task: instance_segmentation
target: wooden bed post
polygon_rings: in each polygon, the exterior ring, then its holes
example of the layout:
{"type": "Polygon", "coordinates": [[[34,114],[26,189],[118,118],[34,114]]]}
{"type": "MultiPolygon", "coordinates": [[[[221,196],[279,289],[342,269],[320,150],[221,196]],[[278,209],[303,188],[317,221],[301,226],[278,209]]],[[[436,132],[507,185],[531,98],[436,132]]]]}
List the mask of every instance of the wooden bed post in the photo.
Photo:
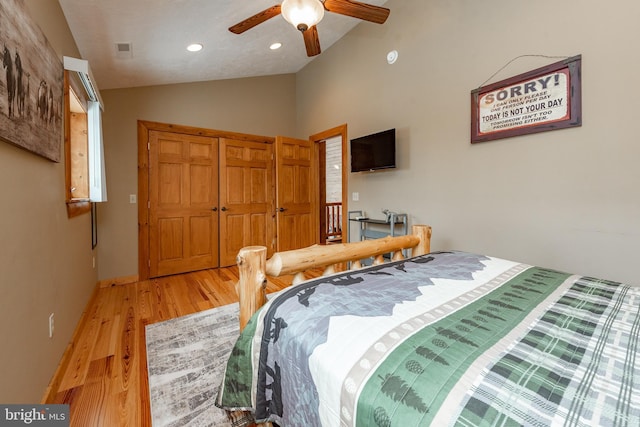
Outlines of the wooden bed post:
{"type": "Polygon", "coordinates": [[[420,238],[420,242],[417,246],[413,248],[411,256],[415,256],[422,255],[430,253],[430,241],[432,233],[432,229],[431,226],[425,225],[412,225],[412,233],[420,238]]]}
{"type": "Polygon", "coordinates": [[[262,306],[266,303],[266,284],[267,282],[265,273],[267,248],[262,246],[251,246],[240,249],[236,260],[239,270],[239,279],[237,290],[239,297],[240,313],[239,317],[240,325],[240,330],[242,331],[253,314],[262,306]]]}

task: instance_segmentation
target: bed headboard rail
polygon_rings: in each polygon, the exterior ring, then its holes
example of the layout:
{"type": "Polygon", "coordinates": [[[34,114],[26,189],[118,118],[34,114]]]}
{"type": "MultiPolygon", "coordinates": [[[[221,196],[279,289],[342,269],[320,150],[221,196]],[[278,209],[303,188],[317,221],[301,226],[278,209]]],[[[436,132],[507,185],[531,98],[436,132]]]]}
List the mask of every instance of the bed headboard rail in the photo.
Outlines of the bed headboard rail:
{"type": "Polygon", "coordinates": [[[267,247],[261,246],[250,246],[241,249],[237,257],[240,279],[236,288],[240,301],[240,325],[241,331],[251,317],[266,301],[266,276],[277,277],[282,275],[295,274],[293,285],[305,280],[304,271],[317,268],[325,268],[324,275],[333,273],[338,265],[351,262],[351,270],[361,268],[361,260],[370,257],[374,257],[374,264],[380,264],[384,262],[383,254],[392,253],[392,260],[403,259],[402,249],[411,249],[411,256],[423,255],[430,252],[431,227],[427,225],[413,225],[411,235],[400,236],[349,243],[325,245],[316,245],[300,249],[275,253],[270,259],[266,260],[267,247]]]}

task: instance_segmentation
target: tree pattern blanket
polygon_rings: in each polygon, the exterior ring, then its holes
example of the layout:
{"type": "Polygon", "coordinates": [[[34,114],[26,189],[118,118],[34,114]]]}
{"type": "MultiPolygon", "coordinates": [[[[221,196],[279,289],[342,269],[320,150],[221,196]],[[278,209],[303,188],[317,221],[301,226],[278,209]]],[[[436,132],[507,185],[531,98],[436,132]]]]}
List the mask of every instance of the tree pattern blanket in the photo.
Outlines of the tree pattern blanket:
{"type": "Polygon", "coordinates": [[[257,422],[272,421],[281,426],[321,426],[530,425],[623,426],[640,425],[640,393],[633,389],[639,384],[638,341],[640,333],[640,289],[609,281],[593,279],[496,258],[461,252],[441,252],[309,281],[283,291],[256,314],[238,339],[227,365],[225,376],[216,403],[225,409],[250,411],[257,422]]]}

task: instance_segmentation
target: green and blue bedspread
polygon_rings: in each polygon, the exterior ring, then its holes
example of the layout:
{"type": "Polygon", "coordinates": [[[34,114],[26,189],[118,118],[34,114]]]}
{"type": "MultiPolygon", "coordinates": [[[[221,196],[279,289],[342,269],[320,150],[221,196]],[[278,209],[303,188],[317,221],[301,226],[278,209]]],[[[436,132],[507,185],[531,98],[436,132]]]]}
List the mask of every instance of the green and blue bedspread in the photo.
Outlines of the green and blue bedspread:
{"type": "Polygon", "coordinates": [[[552,426],[640,426],[640,363],[637,346],[640,333],[640,288],[545,269],[496,258],[460,252],[441,252],[314,280],[289,288],[267,303],[252,319],[239,338],[229,360],[217,404],[227,409],[251,411],[257,422],[272,421],[281,426],[495,426],[552,426]]]}

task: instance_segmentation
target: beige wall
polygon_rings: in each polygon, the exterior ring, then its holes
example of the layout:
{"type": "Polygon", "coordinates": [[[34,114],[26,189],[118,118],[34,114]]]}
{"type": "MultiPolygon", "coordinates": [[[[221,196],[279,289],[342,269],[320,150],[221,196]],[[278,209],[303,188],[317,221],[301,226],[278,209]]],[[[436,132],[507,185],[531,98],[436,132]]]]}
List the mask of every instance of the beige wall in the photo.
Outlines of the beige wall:
{"type": "Polygon", "coordinates": [[[279,75],[275,76],[116,90],[101,91],[105,104],[104,121],[104,136],[107,182],[108,202],[98,207],[98,235],[99,279],[108,279],[138,275],[137,206],[129,203],[129,194],[137,194],[137,119],[268,136],[284,135],[291,136],[295,131],[295,75],[279,75]]]}
{"type": "MultiPolygon", "coordinates": [[[[91,237],[89,215],[68,220],[64,200],[64,163],[55,163],[0,141],[0,197],[3,201],[0,213],[0,335],[3,344],[0,353],[0,403],[36,403],[40,401],[96,283],[96,274],[92,266],[91,237]],[[55,332],[52,340],[48,336],[48,318],[50,313],[55,313],[55,332]]],[[[62,60],[62,55],[78,56],[78,52],[57,2],[49,0],[26,0],[27,7],[62,60]]]]}
{"type": "MultiPolygon", "coordinates": [[[[640,13],[640,4],[632,0],[622,0],[606,4],[592,0],[540,1],[531,4],[506,0],[477,1],[451,0],[417,1],[391,0],[385,4],[393,11],[386,25],[362,24],[297,74],[298,136],[309,135],[346,121],[351,138],[393,127],[397,128],[399,167],[393,171],[349,175],[349,191],[359,193],[360,202],[350,202],[350,209],[363,209],[372,217],[381,217],[381,208],[410,213],[411,223],[428,223],[434,227],[433,250],[458,249],[489,254],[583,274],[640,283],[637,258],[640,253],[640,176],[635,81],[640,71],[640,57],[631,44],[640,38],[640,28],[636,21],[640,13]],[[583,56],[583,127],[470,145],[470,93],[514,57],[525,54],[583,56]],[[395,65],[386,64],[386,53],[397,48],[400,57],[395,65]]],[[[517,59],[491,81],[498,81],[558,60],[544,58],[517,59]]]]}

